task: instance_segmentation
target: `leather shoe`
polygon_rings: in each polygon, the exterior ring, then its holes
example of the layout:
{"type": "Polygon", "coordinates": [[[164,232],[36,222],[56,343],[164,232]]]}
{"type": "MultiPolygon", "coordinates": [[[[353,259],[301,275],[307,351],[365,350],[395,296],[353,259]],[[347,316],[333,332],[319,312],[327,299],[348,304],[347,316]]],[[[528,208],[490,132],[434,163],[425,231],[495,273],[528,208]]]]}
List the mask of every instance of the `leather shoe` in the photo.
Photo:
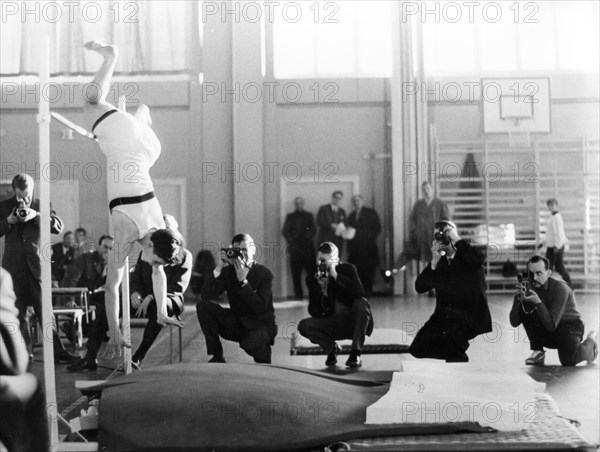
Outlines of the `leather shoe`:
{"type": "Polygon", "coordinates": [[[328,355],[326,360],[325,363],[326,366],[335,366],[337,363],[337,356],[341,351],[341,347],[336,343],[334,343],[334,347],[333,348],[328,355]]]}
{"type": "Polygon", "coordinates": [[[71,365],[66,368],[67,372],[75,372],[96,371],[98,366],[96,359],[90,360],[85,358],[81,358],[75,363],[71,365]]]}
{"type": "Polygon", "coordinates": [[[596,360],[598,357],[598,350],[597,333],[594,331],[590,331],[587,336],[586,340],[592,341],[592,345],[593,355],[592,359],[587,360],[588,364],[593,364],[596,360]]]}
{"type": "Polygon", "coordinates": [[[348,359],[346,362],[346,367],[353,368],[358,368],[362,366],[362,362],[361,355],[354,351],[351,351],[348,359]]]}
{"type": "Polygon", "coordinates": [[[55,364],[65,363],[69,364],[73,364],[77,362],[80,358],[80,357],[76,355],[72,355],[65,350],[63,349],[61,350],[55,351],[54,358],[55,364]]]}
{"type": "Polygon", "coordinates": [[[212,363],[226,363],[226,361],[223,355],[215,355],[207,362],[212,363]]]}
{"type": "Polygon", "coordinates": [[[542,350],[534,350],[530,356],[526,359],[525,364],[528,365],[544,365],[545,359],[545,352],[542,350]]]}

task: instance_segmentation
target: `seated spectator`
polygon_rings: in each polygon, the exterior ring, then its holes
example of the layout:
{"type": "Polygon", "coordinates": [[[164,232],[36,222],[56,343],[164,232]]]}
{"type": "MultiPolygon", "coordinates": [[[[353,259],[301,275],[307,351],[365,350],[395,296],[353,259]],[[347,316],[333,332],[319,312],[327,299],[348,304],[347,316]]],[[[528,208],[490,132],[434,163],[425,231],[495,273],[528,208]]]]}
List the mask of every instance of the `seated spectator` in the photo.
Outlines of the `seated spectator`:
{"type": "Polygon", "coordinates": [[[37,378],[32,374],[26,372],[28,363],[28,353],[22,336],[19,331],[18,310],[15,306],[16,297],[13,288],[12,279],[7,271],[0,267],[0,420],[0,440],[9,452],[41,452],[50,450],[45,398],[37,378]]]}
{"type": "Polygon", "coordinates": [[[595,331],[590,331],[583,341],[584,327],[576,302],[574,294],[568,283],[551,278],[550,262],[546,258],[539,256],[534,256],[528,262],[527,267],[529,279],[528,284],[532,286],[523,294],[520,290],[514,299],[512,308],[509,315],[511,326],[516,327],[522,323],[529,339],[532,352],[531,356],[524,361],[528,365],[543,365],[545,361],[545,354],[544,347],[558,350],[559,360],[563,366],[574,366],[583,361],[592,363],[598,358],[598,345],[595,331]]]}
{"type": "Polygon", "coordinates": [[[223,349],[219,337],[239,343],[241,348],[258,363],[271,363],[271,350],[277,331],[273,304],[272,283],[274,276],[269,269],[253,260],[257,249],[250,234],[239,234],[233,237],[231,248],[223,250],[214,270],[208,277],[201,291],[201,301],[197,303],[197,316],[206,341],[208,354],[213,356],[209,362],[224,363],[223,349]],[[224,308],[212,301],[224,293],[227,292],[230,309],[224,308]]]}
{"type": "Polygon", "coordinates": [[[68,266],[72,264],[75,258],[75,249],[76,247],[75,236],[71,230],[64,233],[62,243],[58,243],[52,246],[52,253],[51,268],[53,285],[56,286],[63,279],[68,266]]]}
{"type": "Polygon", "coordinates": [[[76,247],[75,248],[75,258],[81,255],[89,252],[93,252],[95,249],[93,243],[87,243],[87,231],[82,227],[80,227],[75,230],[76,247]]]}
{"type": "MultiPolygon", "coordinates": [[[[114,238],[109,235],[103,235],[99,240],[99,247],[97,251],[80,255],[69,268],[62,282],[60,287],[87,287],[90,292],[90,304],[96,307],[96,318],[87,329],[88,340],[86,345],[87,351],[85,356],[67,368],[67,372],[78,372],[88,370],[95,370],[97,366],[96,357],[102,343],[106,339],[105,335],[106,321],[107,323],[104,295],[104,285],[106,280],[107,268],[109,253],[114,246],[114,238]]],[[[72,330],[67,327],[67,331],[72,330]]]]}
{"type": "Polygon", "coordinates": [[[303,319],[298,326],[299,332],[327,352],[326,366],[333,366],[337,364],[337,356],[341,350],[335,340],[352,339],[350,355],[346,363],[346,367],[357,368],[362,365],[361,352],[366,337],[372,333],[374,325],[373,319],[368,301],[363,297],[364,291],[355,266],[351,264],[340,263],[339,250],[332,242],[325,242],[320,245],[317,251],[317,257],[318,269],[316,274],[307,276],[306,281],[309,293],[309,305],[308,310],[311,318],[303,319]]]}

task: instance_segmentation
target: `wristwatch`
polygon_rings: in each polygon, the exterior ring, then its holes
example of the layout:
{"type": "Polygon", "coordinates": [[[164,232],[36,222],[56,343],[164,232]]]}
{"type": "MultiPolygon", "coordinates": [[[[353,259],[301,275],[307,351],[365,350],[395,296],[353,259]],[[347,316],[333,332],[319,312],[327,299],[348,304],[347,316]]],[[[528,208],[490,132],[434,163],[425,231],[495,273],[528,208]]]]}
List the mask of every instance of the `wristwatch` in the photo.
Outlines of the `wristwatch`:
{"type": "Polygon", "coordinates": [[[244,287],[248,282],[248,281],[249,280],[245,279],[241,281],[239,281],[239,283],[240,287],[244,287]]]}

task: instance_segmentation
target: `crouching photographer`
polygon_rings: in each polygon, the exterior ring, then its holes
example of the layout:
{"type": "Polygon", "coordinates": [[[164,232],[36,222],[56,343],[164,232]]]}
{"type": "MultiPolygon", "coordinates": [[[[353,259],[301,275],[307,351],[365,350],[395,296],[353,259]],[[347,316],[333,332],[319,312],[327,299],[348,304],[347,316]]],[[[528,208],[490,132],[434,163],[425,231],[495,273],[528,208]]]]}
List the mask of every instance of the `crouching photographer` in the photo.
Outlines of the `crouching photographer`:
{"type": "Polygon", "coordinates": [[[209,274],[201,290],[201,301],[196,304],[198,320],[206,340],[208,354],[213,356],[209,362],[226,363],[219,337],[239,343],[241,348],[258,363],[271,364],[271,350],[277,331],[274,312],[272,290],[273,274],[268,268],[254,261],[256,250],[254,241],[249,234],[239,234],[233,237],[231,247],[221,250],[219,259],[213,272],[209,274]],[[225,308],[210,300],[215,300],[226,291],[230,309],[225,308]]]}
{"type": "Polygon", "coordinates": [[[415,283],[415,288],[418,293],[425,293],[435,289],[436,299],[436,306],[433,314],[418,332],[409,349],[410,353],[417,358],[426,358],[443,359],[447,362],[468,362],[466,351],[469,346],[469,341],[478,335],[491,331],[491,318],[486,298],[484,268],[485,256],[481,251],[460,238],[455,224],[450,221],[440,221],[434,225],[434,238],[431,249],[432,259],[430,263],[418,276],[415,283]]]}
{"type": "Polygon", "coordinates": [[[298,329],[300,333],[327,352],[326,366],[332,366],[337,364],[337,356],[341,350],[335,340],[352,339],[350,355],[346,363],[346,367],[357,368],[361,366],[361,352],[366,336],[371,334],[374,326],[373,319],[368,301],[363,297],[364,291],[355,266],[351,264],[340,263],[338,247],[330,242],[325,242],[319,246],[317,257],[318,269],[316,274],[307,276],[306,281],[309,293],[309,305],[308,310],[311,318],[303,319],[299,324],[298,329]]]}
{"type": "Polygon", "coordinates": [[[522,323],[529,339],[532,352],[531,356],[524,361],[528,365],[543,365],[545,361],[545,354],[544,347],[558,350],[559,360],[563,366],[573,366],[583,361],[594,362],[598,355],[598,346],[595,332],[591,331],[583,342],[584,327],[573,292],[566,283],[550,277],[551,273],[549,260],[540,256],[534,256],[527,262],[527,273],[524,277],[520,277],[512,308],[509,315],[511,326],[516,327],[522,323]]]}

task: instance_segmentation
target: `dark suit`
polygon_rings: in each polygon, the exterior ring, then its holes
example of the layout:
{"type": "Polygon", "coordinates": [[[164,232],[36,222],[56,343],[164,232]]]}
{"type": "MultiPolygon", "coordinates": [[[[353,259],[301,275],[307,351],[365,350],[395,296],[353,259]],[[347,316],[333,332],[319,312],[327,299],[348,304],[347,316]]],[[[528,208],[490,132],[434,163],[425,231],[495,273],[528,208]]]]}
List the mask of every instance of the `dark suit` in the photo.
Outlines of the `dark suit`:
{"type": "Polygon", "coordinates": [[[309,291],[309,302],[308,311],[311,317],[301,321],[298,326],[299,333],[328,352],[332,350],[336,340],[352,339],[352,349],[360,351],[365,341],[365,336],[371,334],[374,326],[372,315],[368,301],[363,297],[364,291],[355,267],[351,264],[340,264],[336,265],[337,279],[329,278],[326,295],[324,294],[315,276],[307,276],[306,281],[309,291]]]}
{"type": "Polygon", "coordinates": [[[314,241],[313,240],[316,233],[316,229],[313,216],[310,212],[302,211],[294,211],[286,216],[282,233],[288,244],[288,251],[290,260],[293,284],[294,288],[294,295],[301,298],[303,296],[302,283],[302,271],[306,270],[307,275],[313,275],[316,271],[316,258],[314,241]]]}
{"type": "Polygon", "coordinates": [[[415,286],[417,292],[422,294],[435,288],[436,298],[436,305],[434,313],[417,334],[410,347],[410,352],[416,357],[442,359],[449,361],[463,361],[468,359],[465,353],[469,346],[469,340],[492,329],[490,312],[487,303],[484,270],[483,266],[485,258],[481,250],[471,246],[464,239],[455,244],[457,251],[452,260],[443,255],[434,271],[429,264],[416,279],[415,286]]]}
{"type": "MultiPolygon", "coordinates": [[[[191,252],[186,249],[181,264],[164,266],[164,271],[166,275],[167,285],[167,296],[168,300],[167,309],[168,316],[178,316],[183,312],[184,304],[184,292],[186,291],[190,281],[193,263],[193,258],[191,252]]],[[[142,361],[162,329],[162,325],[158,324],[157,319],[157,304],[155,300],[148,305],[147,314],[148,322],[145,328],[142,341],[131,359],[134,361],[142,361]]],[[[146,262],[142,260],[140,255],[134,270],[130,276],[130,293],[137,292],[141,295],[142,300],[148,295],[154,295],[152,277],[152,266],[146,262]]]]}
{"type": "MultiPolygon", "coordinates": [[[[5,236],[5,248],[2,262],[2,266],[9,272],[13,280],[15,293],[17,298],[16,305],[19,310],[19,319],[21,323],[21,331],[27,343],[31,341],[26,327],[25,316],[28,306],[32,306],[41,325],[42,319],[40,237],[40,216],[26,222],[13,224],[8,223],[7,218],[18,204],[15,196],[7,200],[0,202],[0,237],[5,236]]],[[[57,217],[51,216],[51,233],[58,234],[62,232],[62,221],[57,217]]],[[[39,212],[40,199],[34,198],[31,203],[30,208],[39,212]]],[[[62,347],[59,340],[55,346],[62,347]]]]}
{"type": "Polygon", "coordinates": [[[49,439],[45,400],[41,387],[34,376],[26,373],[28,362],[28,354],[19,330],[18,310],[15,306],[15,295],[11,278],[7,271],[0,267],[0,374],[3,380],[0,390],[0,439],[9,451],[44,451],[49,450],[49,439]]]}
{"type": "Polygon", "coordinates": [[[60,283],[60,287],[86,287],[92,292],[105,285],[106,279],[106,269],[107,265],[102,256],[97,250],[93,252],[85,253],[74,259],[73,263],[68,267],[63,278],[60,283]]]}
{"type": "Polygon", "coordinates": [[[348,218],[348,226],[356,229],[356,234],[354,238],[348,241],[348,258],[349,262],[355,265],[357,269],[359,277],[368,296],[372,289],[375,270],[379,263],[379,255],[376,240],[381,231],[381,225],[379,217],[377,213],[374,209],[366,207],[362,207],[357,219],[357,212],[353,211],[348,218]]]}
{"type": "Polygon", "coordinates": [[[317,226],[319,227],[318,238],[318,242],[317,246],[324,242],[328,241],[334,243],[338,248],[341,256],[343,245],[343,240],[341,236],[336,236],[331,227],[332,222],[336,224],[346,221],[346,211],[340,207],[337,208],[337,212],[334,213],[331,203],[320,207],[317,214],[317,226]]]}
{"type": "Polygon", "coordinates": [[[271,346],[277,333],[273,303],[272,286],[274,275],[267,267],[254,262],[247,276],[248,283],[243,287],[239,285],[234,265],[225,266],[218,278],[214,278],[214,272],[209,275],[201,291],[201,300],[197,305],[197,311],[198,319],[206,340],[208,355],[221,356],[223,351],[219,336],[239,343],[241,348],[258,363],[271,363],[271,346]],[[230,309],[223,308],[219,305],[211,301],[218,298],[226,290],[230,309]]]}
{"type": "Polygon", "coordinates": [[[434,226],[438,221],[450,219],[448,208],[444,202],[437,198],[433,198],[429,204],[423,199],[418,200],[415,204],[411,212],[409,219],[409,240],[407,248],[405,252],[408,259],[415,259],[422,262],[427,262],[431,261],[431,245],[433,240],[434,226]]]}
{"type": "Polygon", "coordinates": [[[65,275],[67,269],[73,262],[75,258],[75,248],[68,248],[66,253],[64,249],[63,243],[58,243],[52,246],[52,274],[53,280],[60,283],[63,279],[65,275]]]}

